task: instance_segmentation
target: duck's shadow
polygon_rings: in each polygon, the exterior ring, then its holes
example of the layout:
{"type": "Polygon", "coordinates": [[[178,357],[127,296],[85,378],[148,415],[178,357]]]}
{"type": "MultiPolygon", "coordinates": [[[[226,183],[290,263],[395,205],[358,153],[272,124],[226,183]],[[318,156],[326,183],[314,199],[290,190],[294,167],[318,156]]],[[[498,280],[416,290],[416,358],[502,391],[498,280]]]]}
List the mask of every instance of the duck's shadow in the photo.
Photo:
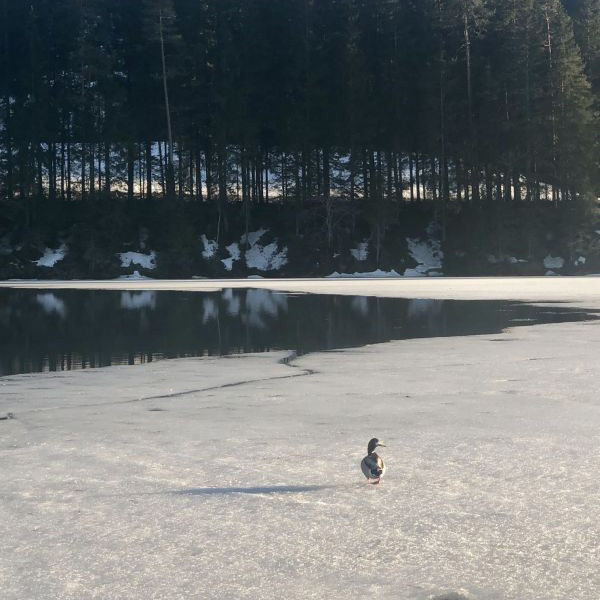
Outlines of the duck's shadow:
{"type": "Polygon", "coordinates": [[[337,487],[333,485],[312,485],[296,486],[283,485],[279,486],[243,487],[223,487],[195,488],[173,491],[172,493],[178,495],[221,495],[241,493],[242,494],[284,494],[313,492],[337,487]]]}

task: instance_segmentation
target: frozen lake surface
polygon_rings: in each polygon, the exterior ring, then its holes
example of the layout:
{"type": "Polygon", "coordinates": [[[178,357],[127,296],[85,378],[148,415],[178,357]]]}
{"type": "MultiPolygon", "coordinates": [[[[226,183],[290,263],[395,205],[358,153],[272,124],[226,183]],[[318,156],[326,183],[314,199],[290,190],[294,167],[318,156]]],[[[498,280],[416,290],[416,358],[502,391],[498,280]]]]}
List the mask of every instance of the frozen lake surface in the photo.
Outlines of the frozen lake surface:
{"type": "MultiPolygon", "coordinates": [[[[140,365],[0,377],[0,418],[0,444],[0,577],[3,599],[245,599],[278,600],[370,598],[376,600],[549,600],[590,600],[600,597],[600,486],[599,321],[585,321],[510,328],[507,332],[468,336],[413,339],[303,355],[288,365],[279,362],[285,352],[165,360],[140,365]],[[358,465],[373,434],[386,440],[387,475],[379,487],[367,485],[358,465]]],[[[443,297],[525,299],[569,302],[583,309],[600,309],[600,282],[571,279],[552,289],[535,281],[491,282],[477,295],[470,280],[439,282],[431,293],[443,297]]],[[[370,283],[370,293],[405,295],[404,284],[370,283]]],[[[335,296],[348,291],[343,282],[325,288],[335,296]]]]}
{"type": "Polygon", "coordinates": [[[160,359],[209,355],[214,356],[290,349],[298,354],[351,347],[397,339],[465,335],[499,332],[508,327],[546,323],[596,319],[595,311],[565,306],[537,306],[509,301],[416,299],[298,293],[260,289],[225,289],[209,291],[119,290],[64,290],[0,289],[0,376],[28,372],[57,371],[124,364],[140,364],[160,359]]]}

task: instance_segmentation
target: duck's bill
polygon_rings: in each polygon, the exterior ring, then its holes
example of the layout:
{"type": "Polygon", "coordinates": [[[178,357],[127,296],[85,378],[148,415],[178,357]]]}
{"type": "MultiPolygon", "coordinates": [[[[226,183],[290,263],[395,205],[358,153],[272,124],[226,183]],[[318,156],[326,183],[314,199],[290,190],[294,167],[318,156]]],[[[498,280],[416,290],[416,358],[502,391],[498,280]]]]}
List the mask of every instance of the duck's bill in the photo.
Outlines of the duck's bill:
{"type": "Polygon", "coordinates": [[[379,442],[377,445],[377,446],[382,447],[386,447],[386,444],[383,442],[379,442]]]}

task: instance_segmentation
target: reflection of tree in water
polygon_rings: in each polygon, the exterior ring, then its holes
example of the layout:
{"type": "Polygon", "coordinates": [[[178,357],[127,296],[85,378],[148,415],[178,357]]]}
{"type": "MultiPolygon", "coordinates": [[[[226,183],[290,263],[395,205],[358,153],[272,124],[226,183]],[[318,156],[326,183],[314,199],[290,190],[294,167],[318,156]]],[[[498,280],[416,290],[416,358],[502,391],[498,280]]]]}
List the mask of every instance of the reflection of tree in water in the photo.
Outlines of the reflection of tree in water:
{"type": "Polygon", "coordinates": [[[30,290],[0,290],[0,374],[46,370],[56,370],[116,364],[133,364],[163,358],[267,351],[273,349],[292,349],[300,353],[356,346],[395,339],[497,332],[506,327],[537,322],[554,322],[590,318],[590,314],[558,307],[551,310],[514,303],[481,301],[451,301],[279,293],[261,289],[225,289],[219,292],[117,291],[64,290],[49,292],[30,290]]]}
{"type": "Polygon", "coordinates": [[[261,289],[250,289],[246,291],[244,307],[245,311],[242,317],[242,321],[256,328],[263,329],[267,327],[267,319],[276,319],[281,313],[284,314],[288,312],[288,305],[287,298],[284,294],[280,294],[261,289]]]}
{"type": "Polygon", "coordinates": [[[278,294],[267,290],[257,289],[240,290],[226,289],[220,295],[214,294],[203,299],[203,312],[202,321],[204,325],[210,321],[229,317],[240,320],[241,324],[258,329],[268,328],[268,319],[276,319],[281,315],[287,313],[288,309],[287,297],[283,294],[278,294]]]}
{"type": "Polygon", "coordinates": [[[66,310],[65,303],[60,299],[56,297],[55,293],[44,293],[36,295],[36,300],[46,313],[50,314],[55,313],[64,318],[66,317],[66,310]]]}
{"type": "Polygon", "coordinates": [[[125,291],[121,293],[121,307],[126,309],[137,310],[144,308],[154,309],[156,306],[156,291],[147,291],[133,292],[125,291]]]}
{"type": "Polygon", "coordinates": [[[428,299],[412,299],[408,301],[407,310],[407,322],[417,322],[428,331],[432,335],[440,335],[445,330],[443,321],[444,317],[444,301],[428,299]]]}
{"type": "Polygon", "coordinates": [[[352,297],[351,303],[351,307],[354,312],[361,316],[366,316],[368,312],[368,298],[362,296],[352,297]]]}

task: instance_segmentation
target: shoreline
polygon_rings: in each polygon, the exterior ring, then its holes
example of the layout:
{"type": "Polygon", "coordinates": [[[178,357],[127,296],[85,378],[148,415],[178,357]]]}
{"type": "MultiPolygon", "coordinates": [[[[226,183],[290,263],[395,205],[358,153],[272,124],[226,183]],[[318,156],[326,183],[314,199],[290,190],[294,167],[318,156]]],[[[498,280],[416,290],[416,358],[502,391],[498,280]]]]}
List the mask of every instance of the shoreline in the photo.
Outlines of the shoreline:
{"type": "Polygon", "coordinates": [[[357,295],[398,298],[473,300],[509,300],[529,302],[566,302],[590,308],[600,308],[600,276],[572,276],[568,277],[476,277],[462,278],[440,277],[433,278],[337,279],[255,279],[195,280],[116,280],[96,281],[88,280],[66,281],[0,281],[0,288],[23,289],[71,289],[137,291],[218,291],[228,288],[250,288],[277,291],[322,294],[357,295]]]}

